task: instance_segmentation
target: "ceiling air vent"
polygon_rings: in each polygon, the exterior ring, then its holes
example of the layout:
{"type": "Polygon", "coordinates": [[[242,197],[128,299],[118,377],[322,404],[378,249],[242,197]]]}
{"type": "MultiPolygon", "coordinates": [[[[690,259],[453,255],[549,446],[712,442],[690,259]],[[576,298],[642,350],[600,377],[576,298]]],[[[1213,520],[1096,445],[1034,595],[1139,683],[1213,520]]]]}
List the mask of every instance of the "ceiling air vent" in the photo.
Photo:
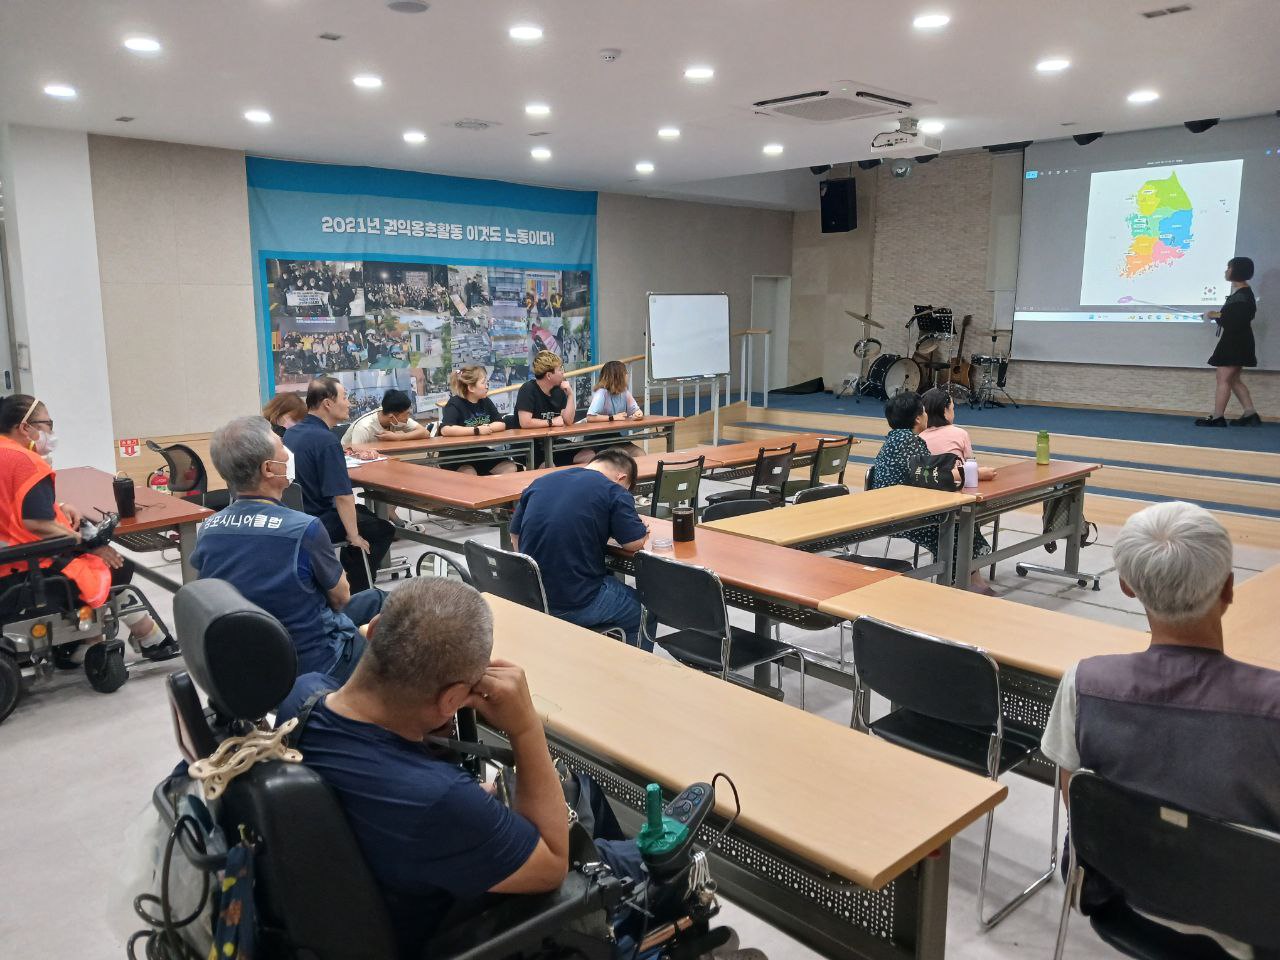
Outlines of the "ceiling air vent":
{"type": "Polygon", "coordinates": [[[482,131],[498,125],[497,121],[487,121],[475,118],[463,118],[454,122],[455,127],[463,130],[482,131]]]}
{"type": "Polygon", "coordinates": [[[848,81],[840,81],[827,90],[817,90],[762,100],[753,104],[754,112],[816,123],[828,123],[900,115],[913,108],[932,102],[848,81]]]}
{"type": "Polygon", "coordinates": [[[1189,5],[1183,4],[1163,8],[1159,8],[1142,12],[1141,16],[1148,19],[1153,19],[1166,16],[1188,12],[1193,8],[1189,5]]]}

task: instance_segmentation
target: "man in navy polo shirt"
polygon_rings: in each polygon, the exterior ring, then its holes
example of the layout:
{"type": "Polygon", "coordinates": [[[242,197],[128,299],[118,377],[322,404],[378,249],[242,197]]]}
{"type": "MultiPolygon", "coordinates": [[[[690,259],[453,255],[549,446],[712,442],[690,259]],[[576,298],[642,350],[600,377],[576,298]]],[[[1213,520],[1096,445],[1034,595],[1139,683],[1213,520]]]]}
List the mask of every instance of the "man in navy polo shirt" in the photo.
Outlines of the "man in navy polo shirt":
{"type": "Polygon", "coordinates": [[[628,551],[640,550],[649,533],[637,514],[630,491],[636,479],[637,465],[631,457],[616,448],[600,452],[587,466],[556,471],[535,481],[524,491],[510,524],[512,546],[535,559],[540,567],[551,614],[585,627],[615,625],[624,629],[629,645],[638,645],[641,607],[636,591],[607,573],[603,554],[611,538],[628,551]]]}
{"type": "Polygon", "coordinates": [[[353,595],[329,537],[320,519],[281,505],[280,496],[291,481],[291,455],[265,419],[254,416],[235,419],[215,432],[210,444],[213,463],[236,499],[201,525],[192,561],[201,578],[225,579],[247,598],[275,616],[287,629],[297,650],[299,674],[322,672],[342,684],[350,675],[365,645],[356,625],[368,623],[381,609],[384,595],[374,588],[353,595]]]}
{"type": "Polygon", "coordinates": [[[308,416],[285,432],[284,444],[294,454],[297,484],[302,488],[304,512],[319,518],[333,542],[345,541],[350,545],[342,550],[342,565],[354,590],[358,592],[370,587],[360,552],[367,553],[370,567],[375,570],[380,566],[394,538],[394,526],[362,505],[356,504],[341,442],[333,435],[331,428],[349,419],[350,405],[344,386],[334,377],[321,377],[310,382],[306,397],[308,416]]]}

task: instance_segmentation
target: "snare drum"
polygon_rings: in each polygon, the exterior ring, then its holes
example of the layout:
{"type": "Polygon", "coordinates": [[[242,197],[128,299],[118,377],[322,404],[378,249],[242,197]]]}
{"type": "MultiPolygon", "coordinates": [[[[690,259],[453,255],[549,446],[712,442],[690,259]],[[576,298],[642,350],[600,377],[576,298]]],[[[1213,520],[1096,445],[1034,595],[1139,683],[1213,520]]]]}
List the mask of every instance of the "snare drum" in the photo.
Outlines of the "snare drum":
{"type": "Polygon", "coordinates": [[[921,369],[913,359],[896,355],[882,354],[872,362],[860,391],[862,395],[885,400],[904,390],[914,392],[918,390],[922,379],[921,369]]]}
{"type": "Polygon", "coordinates": [[[972,354],[971,359],[972,371],[970,375],[970,384],[976,384],[985,380],[994,381],[1000,358],[988,355],[972,354]]]}

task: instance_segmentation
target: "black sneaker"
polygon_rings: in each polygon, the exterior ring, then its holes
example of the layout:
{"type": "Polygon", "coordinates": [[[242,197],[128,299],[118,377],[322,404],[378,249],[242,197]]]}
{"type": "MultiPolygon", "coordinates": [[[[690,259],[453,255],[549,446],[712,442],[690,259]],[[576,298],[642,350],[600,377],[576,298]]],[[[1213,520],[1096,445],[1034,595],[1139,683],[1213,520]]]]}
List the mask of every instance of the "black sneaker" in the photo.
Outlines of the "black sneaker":
{"type": "Polygon", "coordinates": [[[1260,416],[1255,412],[1231,420],[1230,423],[1233,426],[1261,426],[1262,422],[1260,416]]]}
{"type": "Polygon", "coordinates": [[[1227,427],[1228,423],[1224,417],[1209,417],[1199,418],[1194,421],[1194,426],[1205,427],[1227,427]]]}
{"type": "Polygon", "coordinates": [[[155,662],[167,661],[180,656],[180,648],[172,636],[166,636],[162,641],[140,649],[141,656],[149,660],[155,662]]]}

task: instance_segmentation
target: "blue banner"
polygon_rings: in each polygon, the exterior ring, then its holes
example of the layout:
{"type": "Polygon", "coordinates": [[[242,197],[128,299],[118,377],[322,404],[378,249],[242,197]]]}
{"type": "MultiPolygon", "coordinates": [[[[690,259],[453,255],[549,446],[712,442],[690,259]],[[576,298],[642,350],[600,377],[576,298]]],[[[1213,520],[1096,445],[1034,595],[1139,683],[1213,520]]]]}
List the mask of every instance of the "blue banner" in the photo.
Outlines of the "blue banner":
{"type": "Polygon", "coordinates": [[[492,388],[527,378],[532,355],[543,348],[558,352],[570,367],[590,362],[595,353],[594,284],[596,194],[382,169],[291,162],[249,157],[247,171],[251,236],[258,273],[255,295],[260,321],[264,398],[281,391],[301,391],[313,375],[334,375],[345,382],[356,412],[375,405],[389,386],[408,390],[420,412],[434,412],[434,401],[446,394],[449,372],[471,363],[486,367],[492,388]]]}

